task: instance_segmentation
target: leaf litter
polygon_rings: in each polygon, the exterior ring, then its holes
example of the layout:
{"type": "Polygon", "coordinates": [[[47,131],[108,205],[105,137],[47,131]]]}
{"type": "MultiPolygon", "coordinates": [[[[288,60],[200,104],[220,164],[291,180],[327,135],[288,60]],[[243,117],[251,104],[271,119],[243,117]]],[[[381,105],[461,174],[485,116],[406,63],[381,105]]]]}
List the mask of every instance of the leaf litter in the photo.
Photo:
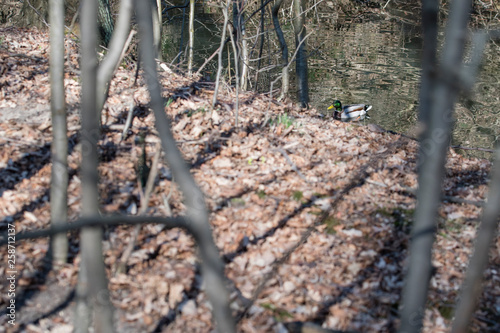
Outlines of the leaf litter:
{"type": "MultiPolygon", "coordinates": [[[[216,110],[211,110],[213,83],[162,72],[160,78],[175,138],[198,184],[205,194],[215,241],[225,262],[234,315],[239,319],[238,332],[282,332],[287,322],[315,322],[326,328],[364,332],[393,332],[398,325],[398,314],[409,235],[415,209],[417,143],[404,136],[320,117],[316,110],[301,110],[292,103],[272,101],[266,96],[249,92],[240,93],[239,128],[235,127],[234,93],[222,88],[216,110]],[[291,125],[278,122],[286,114],[291,125]],[[273,121],[264,124],[267,115],[273,121]]],[[[38,31],[2,28],[0,95],[0,228],[15,222],[17,232],[47,228],[50,220],[49,201],[51,133],[48,74],[49,35],[38,31]]],[[[195,243],[189,235],[178,229],[167,230],[158,225],[147,225],[142,228],[138,243],[129,261],[127,274],[113,275],[114,268],[132,236],[132,226],[105,227],[104,256],[109,275],[111,299],[116,309],[117,332],[209,332],[214,329],[210,304],[204,292],[207,287],[200,270],[195,243]]],[[[491,163],[486,160],[464,158],[450,149],[443,188],[446,197],[468,201],[444,200],[440,208],[438,230],[433,252],[434,275],[431,280],[424,324],[424,332],[449,331],[453,309],[472,249],[481,209],[469,201],[481,202],[485,200],[491,163]]],[[[134,73],[131,66],[121,66],[110,85],[110,95],[103,111],[103,130],[100,143],[100,200],[102,213],[134,214],[140,202],[134,167],[141,151],[133,141],[142,129],[148,131],[146,152],[151,161],[157,140],[153,115],[148,108],[149,96],[142,78],[133,87],[134,73]],[[135,117],[124,141],[120,140],[126,117],[132,106],[135,117]]],[[[18,328],[30,332],[70,332],[79,262],[78,232],[70,232],[70,263],[49,271],[46,263],[48,239],[16,242],[17,296],[25,304],[18,308],[18,328]],[[69,305],[58,308],[66,300],[69,305]]],[[[74,42],[66,40],[66,76],[65,80],[70,145],[68,215],[71,222],[80,214],[80,148],[78,144],[80,87],[78,72],[78,51],[74,42]]],[[[497,238],[485,276],[484,290],[470,329],[474,332],[497,331],[500,312],[500,242],[497,238]]],[[[185,207],[166,163],[160,162],[160,172],[147,210],[150,215],[184,214],[185,207]]],[[[1,248],[0,261],[7,262],[7,248],[1,248]]],[[[0,302],[3,309],[9,299],[3,292],[0,302]]],[[[0,276],[6,276],[6,265],[1,265],[0,276]]],[[[2,279],[3,290],[7,289],[7,279],[2,279]]]]}

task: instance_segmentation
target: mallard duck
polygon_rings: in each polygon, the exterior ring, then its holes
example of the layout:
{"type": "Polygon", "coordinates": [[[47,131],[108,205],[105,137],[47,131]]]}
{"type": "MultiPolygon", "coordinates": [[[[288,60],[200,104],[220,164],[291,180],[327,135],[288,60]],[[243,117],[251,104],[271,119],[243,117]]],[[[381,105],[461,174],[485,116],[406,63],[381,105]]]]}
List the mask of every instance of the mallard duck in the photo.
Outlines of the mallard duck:
{"type": "Polygon", "coordinates": [[[339,100],[335,100],[333,104],[327,108],[329,109],[327,110],[334,109],[334,118],[339,120],[346,121],[358,120],[369,119],[369,115],[367,113],[372,107],[371,105],[361,104],[357,104],[342,106],[342,104],[339,100]]]}

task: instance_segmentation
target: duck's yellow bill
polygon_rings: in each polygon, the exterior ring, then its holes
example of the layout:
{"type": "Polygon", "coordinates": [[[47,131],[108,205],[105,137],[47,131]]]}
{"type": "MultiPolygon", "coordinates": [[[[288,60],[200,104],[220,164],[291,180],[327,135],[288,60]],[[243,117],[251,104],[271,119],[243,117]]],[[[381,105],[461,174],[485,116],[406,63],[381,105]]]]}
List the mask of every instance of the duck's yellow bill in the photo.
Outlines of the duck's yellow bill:
{"type": "Polygon", "coordinates": [[[328,107],[328,110],[332,109],[333,107],[334,109],[334,105],[332,105],[328,107]]]}

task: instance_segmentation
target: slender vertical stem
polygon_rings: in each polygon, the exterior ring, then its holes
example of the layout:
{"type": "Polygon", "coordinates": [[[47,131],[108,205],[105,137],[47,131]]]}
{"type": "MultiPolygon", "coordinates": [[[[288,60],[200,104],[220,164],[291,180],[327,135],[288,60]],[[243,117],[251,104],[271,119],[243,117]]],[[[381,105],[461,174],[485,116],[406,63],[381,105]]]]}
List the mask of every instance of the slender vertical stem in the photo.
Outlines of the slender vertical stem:
{"type": "Polygon", "coordinates": [[[462,67],[462,62],[466,32],[471,6],[471,0],[457,0],[452,3],[446,33],[446,39],[440,63],[440,75],[434,76],[434,89],[431,97],[428,133],[420,144],[419,165],[419,187],[417,195],[418,200],[414,224],[411,237],[409,267],[403,291],[403,307],[401,317],[401,326],[399,332],[420,332],[425,314],[425,309],[432,266],[431,267],[432,249],[435,237],[437,213],[441,197],[441,187],[453,120],[453,108],[458,96],[458,85],[449,84],[454,81],[453,77],[462,67]]]}
{"type": "MultiPolygon", "coordinates": [[[[50,0],[49,4],[50,16],[50,74],[51,96],[51,108],[53,135],[53,140],[51,148],[52,157],[51,190],[50,194],[51,202],[50,208],[51,212],[51,220],[54,226],[61,224],[67,223],[67,199],[68,173],[67,154],[68,150],[67,123],[65,105],[64,74],[64,0],[50,0]]],[[[66,234],[61,233],[52,237],[52,252],[54,263],[65,263],[67,258],[68,248],[68,240],[66,234]]]]}
{"type": "Polygon", "coordinates": [[[224,267],[219,255],[219,251],[214,242],[209,222],[208,215],[203,194],[193,178],[173,137],[170,121],[165,114],[160,85],[156,70],[156,64],[151,53],[152,45],[152,28],[151,17],[148,13],[148,5],[143,5],[142,1],[136,0],[136,12],[138,17],[140,37],[140,48],[144,66],[145,75],[151,98],[151,106],[155,115],[155,125],[159,133],[166,160],[171,168],[173,176],[183,194],[188,216],[195,240],[200,248],[200,254],[203,277],[206,283],[206,292],[212,304],[218,332],[235,332],[235,323],[229,307],[229,295],[225,286],[224,267]]]}
{"type": "Polygon", "coordinates": [[[193,62],[194,36],[194,18],[195,0],[190,0],[190,7],[189,28],[189,45],[188,66],[188,72],[190,76],[192,73],[193,62]]]}
{"type": "MultiPolygon", "coordinates": [[[[98,62],[96,50],[97,44],[97,0],[87,0],[82,3],[81,22],[81,47],[82,99],[81,103],[82,125],[81,135],[82,155],[81,175],[82,179],[82,217],[99,217],[98,184],[98,154],[97,145],[100,135],[97,104],[97,74],[98,62]]],[[[82,229],[80,236],[81,256],[81,271],[79,275],[79,282],[77,288],[77,310],[75,328],[78,332],[88,332],[89,318],[92,309],[94,313],[94,326],[96,332],[113,332],[112,306],[110,302],[102,248],[102,227],[88,227],[82,229]]]]}
{"type": "Polygon", "coordinates": [[[468,326],[477,302],[482,290],[481,284],[484,271],[488,263],[490,249],[493,241],[497,235],[499,217],[500,215],[500,184],[500,146],[496,150],[495,162],[492,173],[487,203],[484,210],[480,227],[477,234],[474,252],[470,260],[465,280],[456,310],[451,333],[464,333],[468,332],[468,326]]]}
{"type": "MultiPolygon", "coordinates": [[[[238,128],[239,103],[239,70],[238,55],[236,43],[231,32],[229,32],[231,40],[231,44],[233,49],[234,58],[235,66],[234,64],[235,70],[235,92],[236,96],[235,107],[235,127],[238,128]]],[[[228,17],[224,18],[228,20],[228,17]]]]}
{"type": "Polygon", "coordinates": [[[221,41],[219,49],[218,58],[218,64],[214,93],[212,103],[212,108],[214,108],[217,101],[218,91],[220,82],[220,78],[222,70],[223,64],[222,65],[223,52],[226,36],[226,31],[228,23],[228,15],[227,13],[229,5],[231,0],[227,0],[226,5],[222,5],[222,10],[224,14],[225,11],[224,18],[224,22],[222,32],[221,41]]]}

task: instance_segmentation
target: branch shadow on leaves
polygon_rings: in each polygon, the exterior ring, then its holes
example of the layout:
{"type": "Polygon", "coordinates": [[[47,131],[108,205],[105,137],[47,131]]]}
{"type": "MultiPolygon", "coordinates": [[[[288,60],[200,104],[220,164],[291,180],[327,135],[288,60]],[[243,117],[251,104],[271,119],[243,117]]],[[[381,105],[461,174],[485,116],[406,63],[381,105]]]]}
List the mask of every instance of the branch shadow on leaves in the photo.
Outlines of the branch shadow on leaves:
{"type": "MultiPolygon", "coordinates": [[[[50,249],[49,249],[36,267],[34,267],[36,274],[31,278],[35,281],[25,288],[21,289],[16,292],[16,308],[19,312],[34,296],[43,291],[33,290],[32,285],[46,285],[48,274],[53,270],[52,261],[52,254],[50,249]]],[[[5,218],[4,221],[15,221],[21,219],[25,211],[31,212],[34,211],[47,203],[47,199],[50,193],[50,188],[47,188],[44,192],[30,202],[25,204],[19,211],[12,215],[5,218]]],[[[68,175],[69,180],[70,179],[77,174],[77,170],[73,169],[70,169],[68,175]]],[[[16,279],[22,278],[22,275],[18,275],[16,279]]],[[[3,310],[0,314],[5,314],[3,310]]],[[[43,319],[43,316],[38,318],[43,319]]]]}
{"type": "Polygon", "coordinates": [[[174,322],[180,310],[179,308],[185,304],[189,300],[196,300],[201,291],[200,286],[197,286],[198,282],[196,278],[197,275],[202,276],[200,264],[196,264],[194,270],[195,268],[194,277],[192,283],[186,296],[181,301],[177,302],[176,306],[172,309],[170,309],[168,313],[159,320],[156,326],[151,332],[158,333],[163,332],[170,324],[174,322]]]}
{"type": "MultiPolygon", "coordinates": [[[[15,185],[21,182],[25,179],[29,179],[40,171],[46,164],[50,163],[51,159],[50,148],[51,150],[51,142],[44,145],[33,151],[24,153],[22,157],[15,161],[10,162],[7,167],[0,169],[0,197],[2,196],[4,191],[14,189],[15,185]]],[[[68,154],[71,154],[78,140],[78,134],[74,134],[68,138],[68,154]]]]}
{"type": "MultiPolygon", "coordinates": [[[[306,242],[309,237],[320,224],[323,224],[324,221],[337,206],[344,196],[348,194],[353,189],[364,185],[366,179],[380,168],[379,162],[388,155],[403,144],[401,140],[397,140],[386,152],[373,157],[366,163],[360,167],[352,178],[351,182],[341,190],[331,194],[335,198],[332,202],[330,208],[322,214],[322,216],[305,231],[297,244],[284,253],[282,257],[273,263],[271,271],[265,274],[260,283],[254,290],[252,297],[247,303],[244,308],[237,317],[239,321],[244,318],[261,293],[265,288],[265,284],[274,276],[278,273],[278,267],[287,261],[292,252],[295,252],[300,246],[306,242]]],[[[377,262],[375,258],[372,263],[363,270],[354,281],[345,286],[340,286],[339,294],[331,300],[324,303],[313,319],[313,322],[321,324],[326,320],[330,307],[346,298],[356,285],[361,285],[365,278],[364,272],[370,273],[377,262]]],[[[279,226],[283,227],[289,219],[296,215],[302,210],[313,203],[312,202],[304,204],[291,214],[280,221],[279,226]]],[[[246,245],[236,256],[248,250],[246,245]]],[[[272,227],[267,233],[271,234],[275,232],[272,227]]],[[[393,239],[386,242],[389,243],[393,242],[393,239]]],[[[376,258],[381,257],[380,253],[376,258]]]]}
{"type": "Polygon", "coordinates": [[[21,331],[25,330],[28,325],[36,325],[40,323],[40,321],[51,316],[56,314],[65,309],[69,307],[71,303],[74,299],[76,294],[76,291],[73,287],[67,294],[64,300],[54,306],[46,312],[24,323],[20,323],[19,328],[20,332],[21,331]]]}

